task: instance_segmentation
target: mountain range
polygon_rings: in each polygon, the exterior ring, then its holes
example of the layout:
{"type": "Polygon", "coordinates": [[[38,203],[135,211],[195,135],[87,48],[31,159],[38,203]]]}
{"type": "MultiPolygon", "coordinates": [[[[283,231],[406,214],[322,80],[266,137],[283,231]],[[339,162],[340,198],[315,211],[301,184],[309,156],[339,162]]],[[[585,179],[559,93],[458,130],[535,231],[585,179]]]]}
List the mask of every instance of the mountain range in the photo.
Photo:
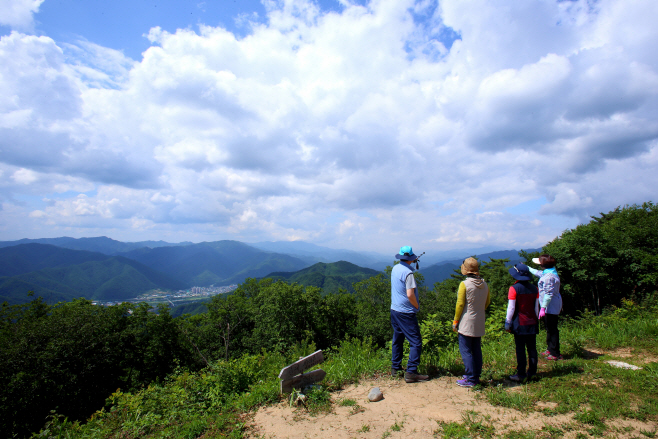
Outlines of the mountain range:
{"type": "Polygon", "coordinates": [[[127,300],[151,290],[165,290],[174,291],[195,286],[220,286],[240,283],[249,277],[262,277],[273,271],[296,271],[308,267],[309,263],[288,255],[266,252],[236,241],[222,241],[206,243],[134,248],[134,243],[122,243],[105,238],[89,238],[82,243],[77,243],[68,238],[49,240],[71,247],[96,249],[100,251],[76,250],[43,243],[16,241],[21,243],[11,246],[6,242],[0,244],[0,302],[21,303],[30,300],[26,293],[33,290],[35,296],[41,296],[50,303],[84,297],[91,300],[112,301],[127,300]]]}
{"type": "Polygon", "coordinates": [[[116,255],[122,252],[127,252],[146,247],[150,248],[178,246],[190,245],[192,242],[170,243],[162,241],[123,242],[104,237],[80,238],[63,237],[53,238],[23,239],[14,241],[0,241],[0,248],[15,246],[23,244],[48,244],[63,248],[75,250],[83,250],[101,253],[109,255],[116,255]]]}
{"type": "MultiPolygon", "coordinates": [[[[41,296],[50,303],[84,297],[91,300],[118,301],[130,299],[151,290],[175,291],[196,286],[220,286],[238,284],[251,277],[258,278],[269,277],[323,288],[325,293],[342,290],[351,291],[353,283],[380,273],[396,259],[376,253],[332,249],[302,242],[265,242],[250,244],[228,240],[198,243],[168,243],[163,241],[123,242],[104,237],[80,238],[61,237],[0,242],[0,302],[21,303],[28,301],[27,291],[34,291],[34,296],[41,296]]],[[[421,272],[425,277],[425,284],[430,287],[451,275],[463,259],[451,259],[428,265],[439,256],[428,255],[421,258],[421,272]]],[[[510,258],[513,264],[520,259],[516,249],[479,254],[477,258],[510,258]]]]}
{"type": "Polygon", "coordinates": [[[120,256],[110,256],[95,252],[67,249],[45,244],[22,244],[17,246],[0,248],[0,301],[19,303],[28,301],[27,292],[32,290],[35,296],[40,296],[51,303],[82,297],[92,300],[103,300],[110,301],[125,300],[152,289],[163,289],[174,290],[185,287],[183,283],[159,271],[146,266],[136,261],[120,256]]]}
{"type": "MultiPolygon", "coordinates": [[[[432,265],[425,268],[421,267],[420,271],[425,278],[425,285],[431,288],[436,282],[440,282],[450,277],[455,271],[459,269],[464,259],[470,256],[476,256],[481,263],[486,262],[492,259],[509,259],[508,265],[512,265],[522,261],[517,250],[500,250],[481,254],[468,254],[462,258],[449,260],[432,265]]],[[[530,253],[541,249],[526,249],[530,253]]],[[[422,258],[421,263],[422,266],[422,258]]]]}

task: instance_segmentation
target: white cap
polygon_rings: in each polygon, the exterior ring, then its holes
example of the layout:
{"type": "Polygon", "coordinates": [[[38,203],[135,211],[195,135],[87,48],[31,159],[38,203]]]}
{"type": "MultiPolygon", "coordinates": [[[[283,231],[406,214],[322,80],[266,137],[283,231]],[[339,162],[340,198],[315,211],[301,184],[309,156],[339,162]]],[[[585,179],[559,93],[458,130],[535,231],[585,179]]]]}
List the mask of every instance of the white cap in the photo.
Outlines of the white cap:
{"type": "Polygon", "coordinates": [[[540,263],[540,259],[538,258],[534,258],[533,257],[532,262],[536,264],[541,265],[540,263]]]}

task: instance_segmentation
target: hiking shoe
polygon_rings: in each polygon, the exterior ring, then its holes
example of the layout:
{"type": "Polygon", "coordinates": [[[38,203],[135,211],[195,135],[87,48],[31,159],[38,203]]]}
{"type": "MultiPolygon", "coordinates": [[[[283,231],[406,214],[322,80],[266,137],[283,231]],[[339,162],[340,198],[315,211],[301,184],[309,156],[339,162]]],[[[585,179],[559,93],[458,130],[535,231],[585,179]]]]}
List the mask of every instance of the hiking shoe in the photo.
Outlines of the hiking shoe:
{"type": "Polygon", "coordinates": [[[559,360],[563,360],[563,359],[562,355],[557,356],[551,355],[549,355],[545,358],[548,360],[552,360],[556,361],[559,360]]]}
{"type": "Polygon", "coordinates": [[[541,352],[542,357],[543,356],[545,356],[545,357],[550,355],[550,351],[549,350],[545,350],[547,351],[541,352]]]}
{"type": "Polygon", "coordinates": [[[525,376],[521,376],[517,374],[509,376],[509,378],[510,380],[516,382],[522,382],[526,380],[528,378],[525,376]]]}
{"type": "Polygon", "coordinates": [[[405,372],[404,378],[407,383],[411,383],[430,380],[428,375],[423,375],[415,373],[405,372]]]}
{"type": "Polygon", "coordinates": [[[398,377],[401,372],[405,372],[405,370],[403,369],[399,369],[391,368],[391,376],[394,377],[398,377]]]}
{"type": "Polygon", "coordinates": [[[458,386],[470,388],[475,386],[477,384],[467,379],[461,379],[463,380],[459,380],[456,382],[458,386]]]}

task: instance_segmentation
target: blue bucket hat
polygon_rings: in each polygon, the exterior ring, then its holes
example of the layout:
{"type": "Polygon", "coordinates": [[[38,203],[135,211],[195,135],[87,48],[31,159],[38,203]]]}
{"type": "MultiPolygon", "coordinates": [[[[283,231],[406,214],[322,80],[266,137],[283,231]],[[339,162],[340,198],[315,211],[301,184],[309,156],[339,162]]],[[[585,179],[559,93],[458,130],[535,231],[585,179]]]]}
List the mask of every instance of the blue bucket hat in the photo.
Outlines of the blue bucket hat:
{"type": "Polygon", "coordinates": [[[407,261],[413,261],[417,259],[418,257],[414,254],[411,246],[403,246],[402,248],[401,246],[399,253],[395,255],[396,259],[399,259],[407,261]]]}
{"type": "Polygon", "coordinates": [[[515,279],[521,281],[530,281],[532,278],[532,276],[527,265],[519,263],[509,268],[509,274],[515,279]]]}

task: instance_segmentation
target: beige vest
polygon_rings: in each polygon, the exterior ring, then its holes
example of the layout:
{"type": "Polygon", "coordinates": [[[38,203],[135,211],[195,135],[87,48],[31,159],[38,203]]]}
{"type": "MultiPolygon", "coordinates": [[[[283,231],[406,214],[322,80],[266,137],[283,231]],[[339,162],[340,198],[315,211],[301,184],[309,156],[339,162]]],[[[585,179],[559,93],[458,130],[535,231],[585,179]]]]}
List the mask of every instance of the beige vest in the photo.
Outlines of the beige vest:
{"type": "Polygon", "coordinates": [[[459,324],[458,332],[463,335],[473,337],[481,337],[485,335],[485,310],[488,294],[488,287],[486,283],[483,279],[468,278],[463,281],[466,287],[466,303],[459,324]]]}

